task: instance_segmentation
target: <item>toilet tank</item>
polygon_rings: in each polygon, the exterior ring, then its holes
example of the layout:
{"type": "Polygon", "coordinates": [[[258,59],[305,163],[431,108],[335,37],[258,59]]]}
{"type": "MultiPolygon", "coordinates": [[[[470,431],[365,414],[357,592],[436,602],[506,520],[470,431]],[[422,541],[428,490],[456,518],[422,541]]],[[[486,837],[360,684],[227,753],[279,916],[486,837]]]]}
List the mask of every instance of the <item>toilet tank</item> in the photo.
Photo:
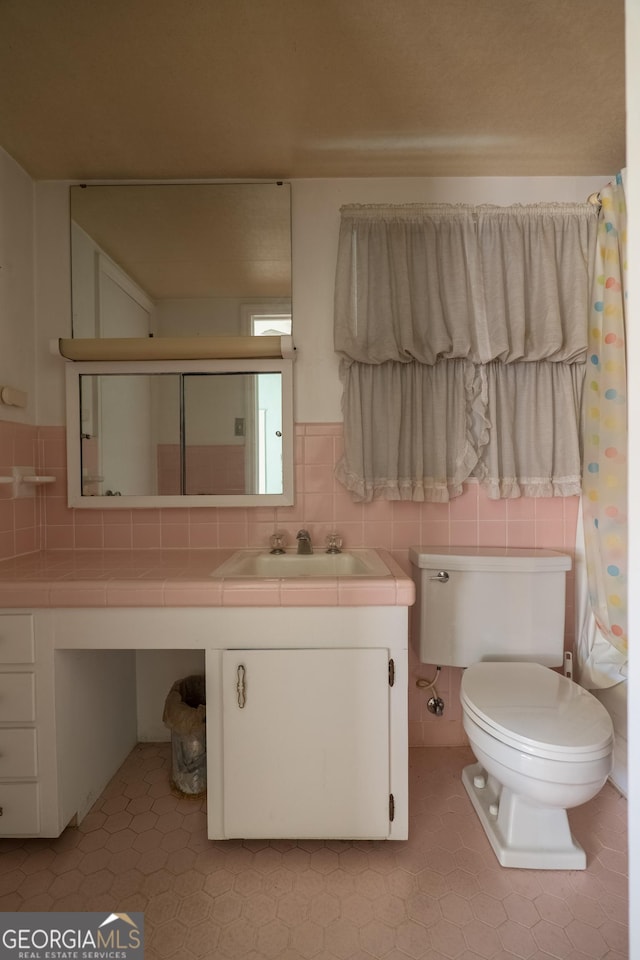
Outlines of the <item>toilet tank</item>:
{"type": "Polygon", "coordinates": [[[563,661],[566,570],[571,569],[571,557],[551,550],[415,546],[410,549],[412,573],[416,586],[416,602],[412,609],[412,642],[420,660],[428,664],[465,667],[482,660],[505,660],[537,662],[546,666],[560,666],[563,661]]]}

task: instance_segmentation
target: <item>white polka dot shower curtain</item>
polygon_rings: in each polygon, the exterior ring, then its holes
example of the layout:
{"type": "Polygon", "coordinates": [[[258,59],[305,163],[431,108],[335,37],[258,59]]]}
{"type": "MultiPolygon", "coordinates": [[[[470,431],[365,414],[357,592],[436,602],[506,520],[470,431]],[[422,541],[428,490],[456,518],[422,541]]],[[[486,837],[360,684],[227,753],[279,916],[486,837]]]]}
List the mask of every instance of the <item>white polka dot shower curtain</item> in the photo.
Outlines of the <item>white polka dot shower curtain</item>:
{"type": "Polygon", "coordinates": [[[626,208],[623,178],[620,174],[600,192],[601,208],[599,218],[596,263],[589,329],[587,373],[585,382],[583,508],[586,560],[590,602],[598,629],[619,652],[626,653],[627,645],[627,427],[625,326],[626,259],[626,208]]]}

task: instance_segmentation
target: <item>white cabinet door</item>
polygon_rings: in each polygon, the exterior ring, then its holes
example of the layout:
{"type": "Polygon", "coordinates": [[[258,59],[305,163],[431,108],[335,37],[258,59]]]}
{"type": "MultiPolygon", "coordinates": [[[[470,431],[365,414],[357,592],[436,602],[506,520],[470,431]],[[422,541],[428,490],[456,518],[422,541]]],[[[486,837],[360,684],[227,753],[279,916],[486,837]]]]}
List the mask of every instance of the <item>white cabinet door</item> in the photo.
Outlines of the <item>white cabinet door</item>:
{"type": "Polygon", "coordinates": [[[228,837],[259,838],[386,838],[389,834],[389,695],[388,654],[384,649],[285,649],[281,650],[228,650],[223,653],[224,834],[228,837]]]}

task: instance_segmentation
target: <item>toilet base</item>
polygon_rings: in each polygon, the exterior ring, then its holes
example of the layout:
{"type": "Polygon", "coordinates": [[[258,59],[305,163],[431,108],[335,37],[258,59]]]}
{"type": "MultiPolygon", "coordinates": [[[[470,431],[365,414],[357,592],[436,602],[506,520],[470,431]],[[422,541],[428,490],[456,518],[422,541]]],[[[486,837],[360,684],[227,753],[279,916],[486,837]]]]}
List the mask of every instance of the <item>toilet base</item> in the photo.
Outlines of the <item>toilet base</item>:
{"type": "Polygon", "coordinates": [[[516,868],[565,870],[581,870],[586,868],[586,854],[573,838],[570,831],[566,809],[540,806],[515,793],[511,789],[501,786],[484,768],[479,762],[463,768],[462,781],[499,862],[502,866],[516,868]]]}

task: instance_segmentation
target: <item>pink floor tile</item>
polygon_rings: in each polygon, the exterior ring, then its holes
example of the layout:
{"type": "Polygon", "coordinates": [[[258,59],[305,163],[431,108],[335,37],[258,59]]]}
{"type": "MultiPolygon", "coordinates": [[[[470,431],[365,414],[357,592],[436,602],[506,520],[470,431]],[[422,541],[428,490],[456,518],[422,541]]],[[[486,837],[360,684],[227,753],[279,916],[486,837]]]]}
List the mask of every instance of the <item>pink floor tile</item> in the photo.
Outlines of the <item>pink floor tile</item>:
{"type": "Polygon", "coordinates": [[[205,801],[180,798],[170,790],[170,744],[138,744],[79,827],[69,827],[60,838],[49,840],[0,840],[0,909],[26,911],[94,910],[145,913],[146,960],[299,960],[316,957],[325,960],[446,960],[526,960],[622,960],[627,954],[626,801],[608,784],[594,800],[569,814],[577,838],[589,852],[587,871],[535,871],[500,868],[475,816],[460,781],[460,770],[471,758],[467,747],[413,748],[410,753],[410,839],[406,842],[287,841],[209,841],[206,836],[205,801]]]}

